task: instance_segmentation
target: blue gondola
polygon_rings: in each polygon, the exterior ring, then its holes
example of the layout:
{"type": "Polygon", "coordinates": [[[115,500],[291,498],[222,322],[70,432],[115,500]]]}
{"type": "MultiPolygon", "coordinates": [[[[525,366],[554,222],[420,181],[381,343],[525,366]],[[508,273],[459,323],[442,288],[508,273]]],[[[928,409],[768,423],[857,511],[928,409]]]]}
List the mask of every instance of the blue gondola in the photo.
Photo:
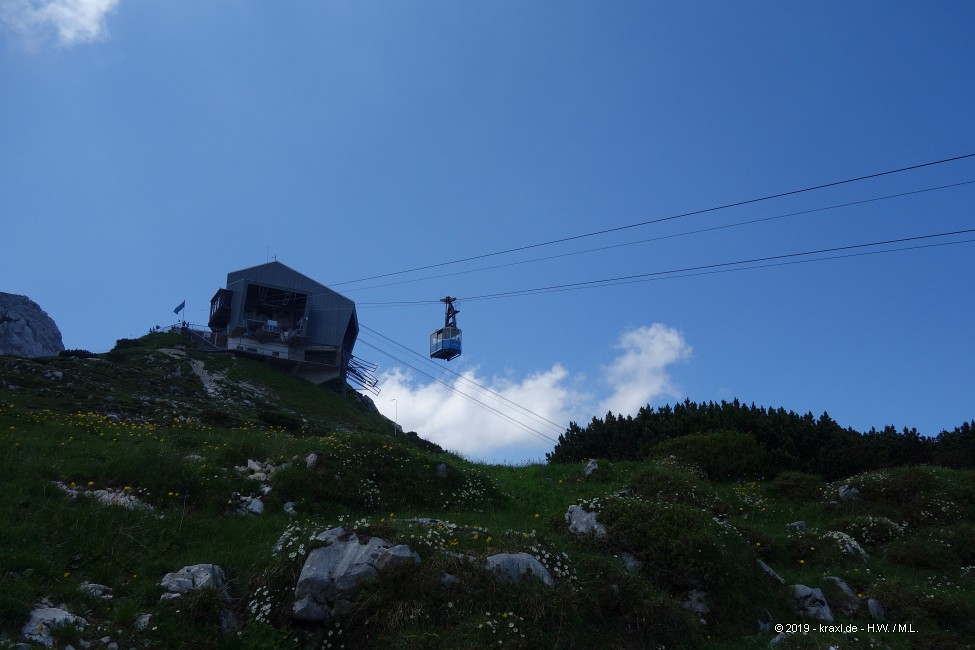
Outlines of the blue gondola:
{"type": "Polygon", "coordinates": [[[430,357],[449,361],[461,354],[462,346],[462,331],[457,326],[456,315],[460,312],[454,308],[453,302],[457,299],[449,296],[441,299],[446,305],[445,326],[432,333],[430,339],[430,357]]]}

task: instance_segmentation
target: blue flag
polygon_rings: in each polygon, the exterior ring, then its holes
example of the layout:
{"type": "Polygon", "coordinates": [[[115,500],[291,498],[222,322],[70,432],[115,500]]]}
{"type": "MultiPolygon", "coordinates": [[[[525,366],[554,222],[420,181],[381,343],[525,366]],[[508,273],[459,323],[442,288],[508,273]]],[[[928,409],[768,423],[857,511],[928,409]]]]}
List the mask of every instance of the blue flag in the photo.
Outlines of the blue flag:
{"type": "Polygon", "coordinates": [[[174,309],[174,313],[178,315],[180,311],[182,311],[185,307],[185,300],[184,300],[174,309]]]}

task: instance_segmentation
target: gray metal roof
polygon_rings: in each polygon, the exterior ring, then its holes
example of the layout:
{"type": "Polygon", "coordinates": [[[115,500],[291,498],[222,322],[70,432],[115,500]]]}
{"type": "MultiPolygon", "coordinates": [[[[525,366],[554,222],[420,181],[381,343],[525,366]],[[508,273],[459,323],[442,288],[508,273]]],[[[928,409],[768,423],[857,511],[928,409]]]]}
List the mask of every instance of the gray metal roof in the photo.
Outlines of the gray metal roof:
{"type": "Polygon", "coordinates": [[[358,325],[355,304],[352,300],[277,261],[268,263],[228,273],[226,287],[235,293],[231,323],[241,322],[247,285],[254,284],[285,290],[290,290],[307,294],[307,301],[305,314],[308,318],[308,328],[305,333],[309,343],[314,344],[340,346],[345,354],[351,354],[358,332],[358,325]]]}

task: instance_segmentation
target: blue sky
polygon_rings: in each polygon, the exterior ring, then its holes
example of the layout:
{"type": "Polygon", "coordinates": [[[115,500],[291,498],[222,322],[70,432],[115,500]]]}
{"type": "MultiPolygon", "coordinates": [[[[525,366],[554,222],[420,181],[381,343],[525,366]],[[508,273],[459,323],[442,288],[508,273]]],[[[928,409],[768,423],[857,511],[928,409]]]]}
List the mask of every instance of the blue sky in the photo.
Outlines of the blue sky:
{"type": "Polygon", "coordinates": [[[185,298],[189,321],[205,322],[210,298],[229,272],[275,258],[356,300],[363,329],[355,355],[381,365],[380,409],[403,426],[473,458],[516,463],[541,458],[568,422],[682,400],[739,400],[831,417],[860,430],[891,424],[933,434],[975,418],[974,232],[859,250],[867,253],[924,243],[938,247],[726,272],[650,276],[646,281],[487,299],[490,294],[647,274],[975,228],[975,157],[758,203],[407,273],[397,272],[538,244],[975,152],[974,5],[970,3],[574,2],[295,2],[104,0],[0,0],[0,195],[2,291],[29,295],[57,321],[67,347],[97,351],[175,320],[172,309],[185,298]],[[458,296],[465,354],[448,364],[424,361],[429,333],[444,321],[440,296],[458,296]],[[929,191],[788,217],[784,215],[920,190],[929,191]],[[470,390],[508,419],[459,396],[470,390]],[[533,412],[512,411],[499,395],[533,412]],[[493,392],[472,388],[446,368],[493,392]]]}

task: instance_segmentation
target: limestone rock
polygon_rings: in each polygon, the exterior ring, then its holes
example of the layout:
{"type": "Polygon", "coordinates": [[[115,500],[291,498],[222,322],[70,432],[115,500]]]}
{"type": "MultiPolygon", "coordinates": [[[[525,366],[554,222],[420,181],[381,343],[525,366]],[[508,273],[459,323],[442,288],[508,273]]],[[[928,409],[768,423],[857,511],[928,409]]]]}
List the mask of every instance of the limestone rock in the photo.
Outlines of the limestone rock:
{"type": "Polygon", "coordinates": [[[51,648],[54,643],[52,630],[62,625],[71,624],[84,629],[88,624],[86,620],[63,609],[52,607],[40,607],[31,611],[29,620],[23,627],[21,631],[22,635],[31,642],[38,643],[51,648]]]}
{"type": "Polygon", "coordinates": [[[785,580],[780,576],[766,563],[760,559],[756,559],[756,561],[763,572],[776,580],[781,584],[785,584],[785,580]]]}
{"type": "Polygon", "coordinates": [[[794,584],[792,588],[794,602],[793,603],[793,608],[796,613],[803,617],[807,617],[826,622],[833,622],[834,616],[824,595],[820,589],[816,588],[811,588],[801,584],[794,584]]]}
{"type": "Polygon", "coordinates": [[[79,587],[79,591],[80,591],[90,596],[104,600],[111,600],[113,597],[113,592],[112,588],[107,586],[93,583],[83,582],[79,587]]]}
{"type": "Polygon", "coordinates": [[[210,564],[197,564],[184,567],[177,572],[165,574],[159,584],[168,591],[160,600],[168,600],[180,597],[183,594],[193,590],[208,587],[214,588],[222,591],[226,582],[224,571],[218,565],[210,564]]]}
{"type": "Polygon", "coordinates": [[[340,527],[318,535],[316,539],[333,542],[330,546],[315,549],[308,555],[295,588],[292,615],[294,619],[311,622],[328,620],[342,607],[342,603],[351,600],[360,581],[376,577],[379,572],[409,561],[418,562],[420,557],[405,545],[390,547],[387,542],[377,537],[370,538],[366,543],[361,543],[356,535],[340,527]]]}
{"type": "Polygon", "coordinates": [[[586,477],[592,476],[591,475],[600,468],[596,459],[590,459],[587,464],[583,470],[583,475],[586,477]]]}
{"type": "Polygon", "coordinates": [[[554,586],[554,581],[549,572],[541,562],[529,553],[520,552],[518,553],[505,553],[489,556],[485,563],[485,569],[497,574],[503,579],[510,582],[518,582],[525,574],[529,574],[541,580],[547,586],[554,586]]]}
{"type": "Polygon", "coordinates": [[[886,617],[886,609],[876,598],[870,598],[867,602],[868,611],[872,619],[878,621],[883,621],[886,617]]]}
{"type": "Polygon", "coordinates": [[[706,602],[706,592],[696,589],[690,591],[685,595],[685,599],[682,604],[682,607],[696,613],[703,615],[708,614],[710,610],[706,602]]]}
{"type": "Polygon", "coordinates": [[[643,567],[643,562],[638,559],[632,554],[628,552],[623,552],[619,555],[623,558],[624,565],[629,573],[638,573],[643,567]]]}
{"type": "Polygon", "coordinates": [[[53,320],[35,303],[25,296],[0,292],[0,354],[5,354],[26,357],[54,356],[64,350],[61,334],[53,320]]]}
{"type": "Polygon", "coordinates": [[[828,576],[823,579],[835,583],[841,593],[834,601],[833,605],[838,612],[846,616],[851,616],[859,609],[859,602],[851,587],[841,578],[834,576],[828,576]]]}
{"type": "Polygon", "coordinates": [[[597,521],[597,513],[593,512],[589,512],[574,504],[569,506],[568,510],[565,515],[565,519],[569,526],[569,531],[579,535],[585,535],[591,533],[598,539],[603,539],[607,535],[605,527],[597,521]]]}
{"type": "Polygon", "coordinates": [[[861,493],[859,489],[853,486],[843,485],[838,488],[838,494],[840,501],[844,501],[853,500],[861,498],[861,493]]]}

